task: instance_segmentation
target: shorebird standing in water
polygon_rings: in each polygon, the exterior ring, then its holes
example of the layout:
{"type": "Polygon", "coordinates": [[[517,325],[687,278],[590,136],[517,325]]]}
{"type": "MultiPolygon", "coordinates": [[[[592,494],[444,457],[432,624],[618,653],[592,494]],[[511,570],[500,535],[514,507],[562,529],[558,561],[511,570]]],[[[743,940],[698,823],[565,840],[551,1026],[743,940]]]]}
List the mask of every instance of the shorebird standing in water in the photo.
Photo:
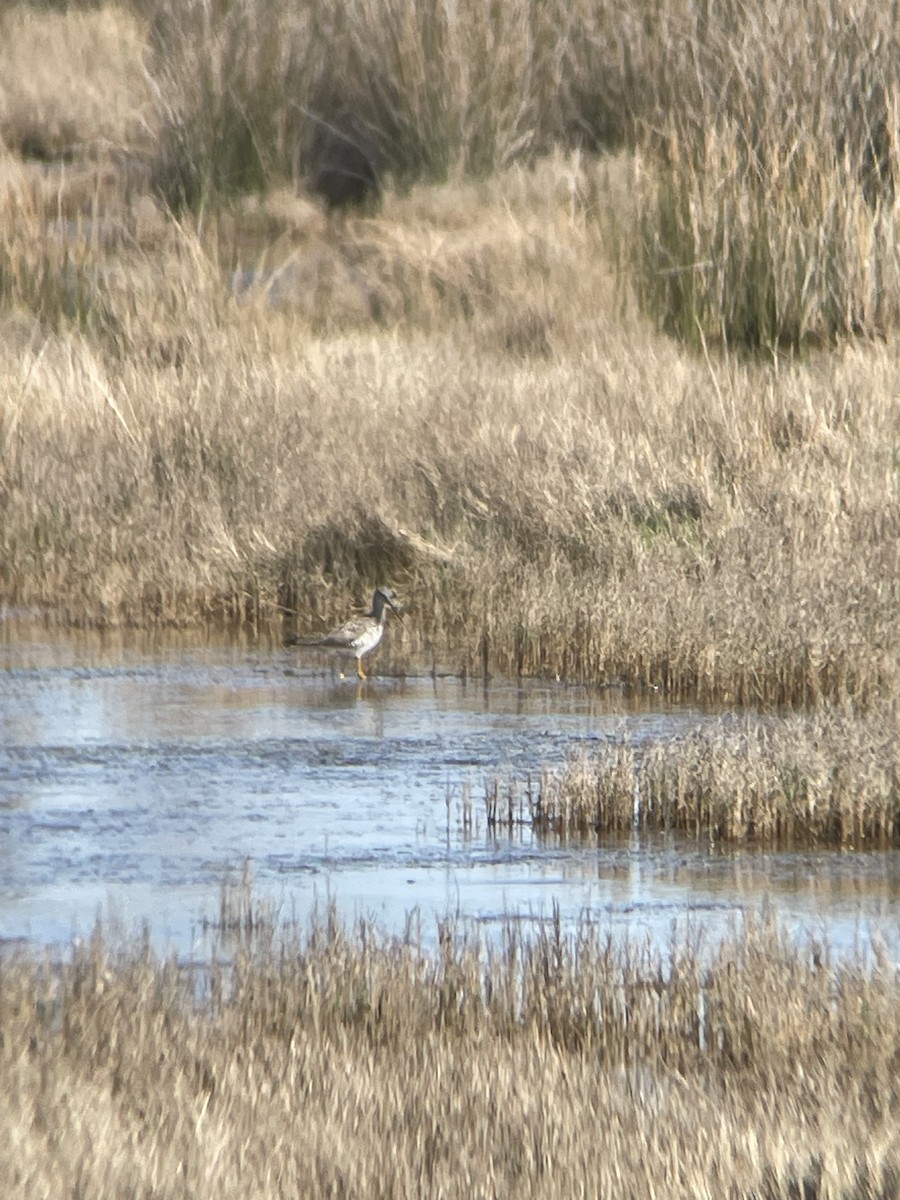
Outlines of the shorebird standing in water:
{"type": "Polygon", "coordinates": [[[362,664],[363,657],[375,649],[382,639],[385,625],[387,607],[391,608],[399,617],[401,613],[395,602],[394,593],[387,587],[379,587],[374,591],[371,613],[351,619],[339,627],[325,634],[296,636],[289,639],[287,644],[324,650],[346,659],[356,658],[357,674],[360,680],[368,679],[362,664]]]}

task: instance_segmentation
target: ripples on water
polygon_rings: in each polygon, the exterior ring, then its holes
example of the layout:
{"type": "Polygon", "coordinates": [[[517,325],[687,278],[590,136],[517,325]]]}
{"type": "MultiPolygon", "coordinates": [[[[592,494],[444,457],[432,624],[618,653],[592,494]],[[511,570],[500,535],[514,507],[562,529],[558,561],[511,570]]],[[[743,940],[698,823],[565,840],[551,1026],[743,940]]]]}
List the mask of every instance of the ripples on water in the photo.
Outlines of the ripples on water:
{"type": "Polygon", "coordinates": [[[216,917],[223,877],[238,878],[250,860],[256,893],[298,916],[331,897],[346,916],[371,916],[388,929],[402,929],[409,910],[418,908],[426,934],[448,912],[488,928],[511,917],[547,918],[556,906],[566,922],[585,916],[616,932],[667,942],[675,922],[727,927],[737,913],[769,902],[786,919],[850,948],[876,930],[899,959],[900,857],[897,853],[775,853],[728,851],[666,840],[638,845],[559,845],[523,829],[502,837],[487,832],[482,801],[485,782],[498,771],[525,778],[608,739],[627,737],[634,743],[677,736],[713,718],[696,709],[667,707],[652,695],[636,698],[556,684],[466,683],[457,678],[374,678],[362,688],[299,661],[293,651],[227,642],[105,640],[7,628],[0,646],[0,939],[62,944],[90,929],[99,913],[132,928],[147,920],[160,947],[196,955],[204,919],[216,917]],[[462,822],[463,796],[472,798],[472,827],[462,822]]]}

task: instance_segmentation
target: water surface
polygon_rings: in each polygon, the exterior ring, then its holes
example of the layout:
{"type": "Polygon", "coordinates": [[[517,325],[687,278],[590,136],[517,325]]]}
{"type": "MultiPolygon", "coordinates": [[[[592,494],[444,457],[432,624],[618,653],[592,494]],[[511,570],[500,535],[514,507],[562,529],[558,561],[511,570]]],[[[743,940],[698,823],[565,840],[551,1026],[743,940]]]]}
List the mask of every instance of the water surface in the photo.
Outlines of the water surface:
{"type": "Polygon", "coordinates": [[[347,917],[370,916],[390,931],[402,929],[410,910],[418,909],[426,936],[439,918],[453,914],[490,930],[509,919],[588,918],[617,933],[666,942],[675,925],[700,924],[722,932],[741,913],[767,903],[784,920],[848,949],[876,934],[899,961],[900,856],[896,853],[760,853],[672,841],[564,845],[520,829],[498,836],[486,828],[484,786],[497,773],[526,778],[610,739],[629,738],[633,744],[679,736],[714,717],[697,709],[667,706],[654,694],[635,697],[556,684],[492,681],[488,687],[450,677],[374,677],[366,686],[344,680],[278,646],[251,646],[220,636],[203,640],[58,635],[6,625],[0,647],[0,938],[63,945],[91,929],[98,914],[131,930],[146,921],[159,946],[189,957],[205,952],[204,920],[217,918],[222,880],[252,871],[255,894],[300,917],[330,898],[347,917]]]}

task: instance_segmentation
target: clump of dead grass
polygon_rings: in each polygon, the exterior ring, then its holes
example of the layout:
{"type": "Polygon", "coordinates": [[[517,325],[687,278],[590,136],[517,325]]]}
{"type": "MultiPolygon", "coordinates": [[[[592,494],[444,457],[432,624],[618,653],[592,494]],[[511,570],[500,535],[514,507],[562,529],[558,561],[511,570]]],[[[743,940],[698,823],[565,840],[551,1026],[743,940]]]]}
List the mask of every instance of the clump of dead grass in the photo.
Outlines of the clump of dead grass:
{"type": "Polygon", "coordinates": [[[751,12],[742,4],[724,4],[709,12],[698,5],[684,15],[675,4],[663,5],[658,36],[668,60],[664,84],[649,101],[647,147],[650,161],[642,210],[642,300],[667,330],[696,345],[711,338],[739,346],[769,347],[895,329],[900,311],[900,261],[897,254],[895,199],[898,168],[897,27],[892,10],[876,3],[853,6],[834,0],[826,3],[779,4],[751,12]]]}
{"type": "Polygon", "coordinates": [[[627,741],[612,741],[568,765],[562,772],[545,772],[538,781],[495,779],[486,792],[488,825],[496,827],[521,823],[562,836],[575,836],[661,832],[685,834],[711,842],[771,844],[783,847],[814,844],[861,848],[894,844],[900,837],[900,730],[896,710],[890,709],[860,717],[826,711],[813,716],[730,716],[705,724],[690,736],[637,746],[627,741]]]}
{"type": "Polygon", "coordinates": [[[148,48],[145,28],[127,9],[114,4],[81,10],[53,11],[47,7],[15,4],[5,6],[0,18],[0,144],[26,158],[47,161],[106,158],[147,145],[153,134],[151,93],[145,69],[148,48]]]}
{"type": "Polygon", "coordinates": [[[98,1199],[153,1189],[156,1195],[276,1196],[329,1194],[338,1188],[359,1195],[571,1195],[574,1187],[621,1196],[720,1194],[787,1198],[805,1180],[816,1196],[891,1196],[900,1154],[895,1123],[898,977],[888,960],[831,962],[825,945],[792,940],[771,926],[751,923],[716,947],[675,939],[668,953],[610,940],[587,923],[569,935],[556,923],[526,931],[511,924],[500,943],[488,946],[448,924],[441,929],[438,949],[426,954],[413,935],[390,941],[365,925],[350,933],[330,913],[307,932],[245,940],[231,966],[212,965],[202,988],[191,973],[154,957],[148,943],[113,949],[99,931],[64,964],[7,957],[0,972],[0,1050],[4,1083],[0,1106],[0,1180],[7,1197],[61,1194],[73,1181],[98,1199]]]}
{"type": "Polygon", "coordinates": [[[380,167],[402,188],[417,180],[444,181],[460,173],[484,177],[517,161],[530,161],[560,145],[596,146],[620,140],[630,120],[632,100],[640,94],[647,39],[639,19],[607,3],[529,5],[513,1],[488,7],[476,2],[381,3],[311,3],[299,8],[282,0],[242,0],[225,6],[145,0],[140,5],[150,24],[161,131],[158,179],[171,200],[195,205],[305,171],[301,148],[318,127],[362,129],[376,150],[380,167]]]}

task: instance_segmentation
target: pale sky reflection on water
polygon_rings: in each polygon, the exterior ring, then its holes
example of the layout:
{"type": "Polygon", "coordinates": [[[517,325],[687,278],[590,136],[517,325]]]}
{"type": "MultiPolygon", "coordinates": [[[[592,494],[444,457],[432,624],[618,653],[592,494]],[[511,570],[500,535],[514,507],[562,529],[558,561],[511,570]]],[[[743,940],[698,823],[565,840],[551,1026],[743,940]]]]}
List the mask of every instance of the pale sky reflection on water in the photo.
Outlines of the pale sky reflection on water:
{"type": "Polygon", "coordinates": [[[0,635],[0,938],[63,945],[90,931],[99,913],[127,930],[148,922],[157,945],[187,957],[203,952],[202,921],[217,916],[222,878],[238,879],[247,865],[258,897],[272,900],[284,915],[300,917],[331,899],[346,917],[371,916],[386,930],[400,932],[411,909],[419,912],[425,937],[434,935],[438,919],[453,915],[490,933],[508,919],[590,921],[613,934],[668,943],[674,928],[705,927],[715,936],[726,932],[743,912],[769,906],[788,924],[851,951],[875,932],[900,962],[900,853],[766,853],[672,842],[560,845],[522,829],[497,837],[485,828],[484,783],[498,772],[524,779],[608,739],[652,740],[677,736],[715,718],[696,709],[668,707],[654,694],[637,698],[557,684],[493,681],[489,687],[455,678],[377,676],[362,688],[277,646],[252,647],[218,635],[204,639],[71,636],[6,625],[0,635]],[[472,797],[472,828],[462,828],[463,794],[472,797]]]}

